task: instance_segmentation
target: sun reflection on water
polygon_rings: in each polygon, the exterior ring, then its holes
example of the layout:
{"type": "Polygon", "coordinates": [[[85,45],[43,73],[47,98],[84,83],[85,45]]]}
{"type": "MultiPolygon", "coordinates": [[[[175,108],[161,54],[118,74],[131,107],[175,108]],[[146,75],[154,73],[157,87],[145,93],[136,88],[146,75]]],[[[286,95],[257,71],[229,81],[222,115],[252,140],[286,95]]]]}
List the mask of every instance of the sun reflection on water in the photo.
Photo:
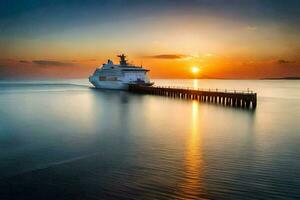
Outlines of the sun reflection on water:
{"type": "MultiPolygon", "coordinates": [[[[193,79],[193,89],[198,89],[199,87],[199,83],[198,85],[199,81],[198,79],[193,79]]],[[[193,108],[194,110],[194,107],[193,108]]]]}
{"type": "Polygon", "coordinates": [[[204,199],[203,197],[205,194],[203,185],[202,181],[203,171],[203,160],[201,144],[201,134],[198,128],[199,119],[198,121],[199,116],[198,109],[199,103],[195,101],[192,104],[192,112],[191,127],[191,131],[187,140],[184,164],[184,181],[180,184],[179,189],[177,195],[177,199],[189,199],[200,198],[204,199]]]}

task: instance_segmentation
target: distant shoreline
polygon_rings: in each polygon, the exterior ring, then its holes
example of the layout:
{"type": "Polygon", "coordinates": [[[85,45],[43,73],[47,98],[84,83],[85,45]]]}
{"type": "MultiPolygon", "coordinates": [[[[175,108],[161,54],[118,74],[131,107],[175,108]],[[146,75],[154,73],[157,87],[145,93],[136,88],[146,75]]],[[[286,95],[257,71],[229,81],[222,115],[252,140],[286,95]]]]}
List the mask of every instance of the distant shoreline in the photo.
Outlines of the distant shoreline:
{"type": "Polygon", "coordinates": [[[275,77],[273,78],[262,78],[262,80],[300,80],[300,77],[275,77]]]}

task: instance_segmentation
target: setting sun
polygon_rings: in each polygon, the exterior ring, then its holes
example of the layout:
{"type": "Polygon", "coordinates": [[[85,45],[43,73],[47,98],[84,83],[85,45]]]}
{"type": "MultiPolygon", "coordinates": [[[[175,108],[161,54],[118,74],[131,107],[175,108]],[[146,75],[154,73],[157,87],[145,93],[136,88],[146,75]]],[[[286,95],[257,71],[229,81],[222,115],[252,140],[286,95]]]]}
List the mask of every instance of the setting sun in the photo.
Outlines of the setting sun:
{"type": "Polygon", "coordinates": [[[199,67],[195,66],[193,67],[192,67],[191,71],[192,69],[192,73],[197,74],[199,71],[199,67]]]}

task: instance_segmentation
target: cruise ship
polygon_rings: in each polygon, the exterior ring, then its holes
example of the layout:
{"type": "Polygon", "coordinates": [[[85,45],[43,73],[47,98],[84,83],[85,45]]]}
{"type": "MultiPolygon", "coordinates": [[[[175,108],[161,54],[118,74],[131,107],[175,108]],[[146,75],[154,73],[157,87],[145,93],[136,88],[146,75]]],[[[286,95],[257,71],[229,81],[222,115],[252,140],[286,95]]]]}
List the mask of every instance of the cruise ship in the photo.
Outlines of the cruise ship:
{"type": "Polygon", "coordinates": [[[104,64],[100,67],[96,69],[94,73],[89,77],[89,81],[97,88],[108,89],[112,89],[127,90],[129,85],[137,85],[150,86],[155,83],[149,81],[147,74],[150,70],[145,69],[141,66],[135,66],[128,63],[124,54],[118,55],[120,59],[119,64],[114,64],[112,60],[109,60],[104,64]]]}

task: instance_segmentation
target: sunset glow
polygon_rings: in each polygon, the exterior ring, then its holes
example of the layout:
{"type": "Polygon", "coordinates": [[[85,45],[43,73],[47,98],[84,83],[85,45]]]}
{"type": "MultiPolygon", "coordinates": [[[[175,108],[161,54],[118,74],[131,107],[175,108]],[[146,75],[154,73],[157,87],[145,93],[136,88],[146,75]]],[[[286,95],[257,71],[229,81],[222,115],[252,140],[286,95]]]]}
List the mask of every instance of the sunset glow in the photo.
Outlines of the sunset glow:
{"type": "Polygon", "coordinates": [[[298,21],[300,13],[297,9],[300,5],[297,1],[290,2],[283,5],[277,1],[270,3],[262,1],[233,1],[229,7],[225,1],[217,0],[213,2],[202,0],[186,2],[162,1],[138,1],[134,3],[126,3],[126,1],[109,1],[105,3],[98,1],[88,1],[84,3],[77,1],[72,2],[58,1],[53,5],[50,0],[36,4],[28,2],[10,1],[2,6],[0,22],[1,27],[0,38],[0,77],[55,77],[77,77],[86,78],[99,66],[108,59],[112,59],[116,62],[116,54],[126,53],[130,62],[140,65],[141,63],[149,69],[151,78],[193,78],[196,73],[202,78],[235,78],[240,79],[272,77],[300,76],[300,57],[298,53],[300,48],[300,29],[298,21]],[[200,70],[189,69],[196,63],[206,67],[200,70]]]}
{"type": "Polygon", "coordinates": [[[187,200],[198,199],[213,200],[300,199],[300,122],[300,0],[0,0],[0,180],[0,200],[50,200],[61,199],[68,200],[81,199],[85,200],[106,199],[126,200],[130,199],[187,200]]]}

